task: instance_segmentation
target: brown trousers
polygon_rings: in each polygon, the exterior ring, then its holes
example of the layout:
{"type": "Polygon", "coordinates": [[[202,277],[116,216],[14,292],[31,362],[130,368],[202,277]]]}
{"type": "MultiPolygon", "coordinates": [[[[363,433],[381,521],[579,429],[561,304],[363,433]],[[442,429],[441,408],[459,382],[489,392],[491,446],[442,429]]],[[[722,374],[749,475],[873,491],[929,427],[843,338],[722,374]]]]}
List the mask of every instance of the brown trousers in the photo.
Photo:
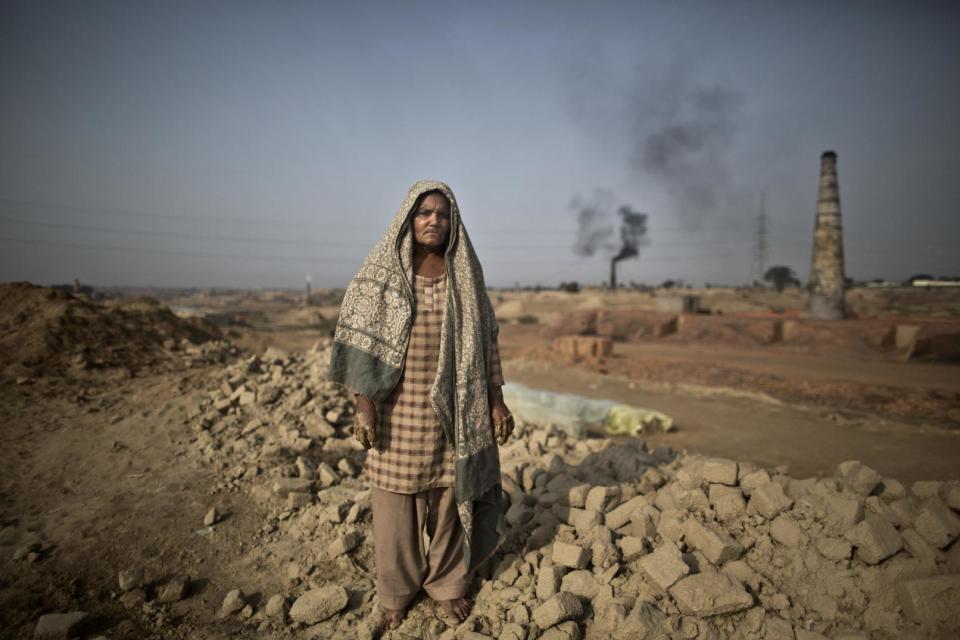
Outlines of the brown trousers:
{"type": "Polygon", "coordinates": [[[454,487],[436,488],[412,494],[400,494],[373,487],[371,492],[376,573],[378,594],[382,607],[395,610],[405,609],[421,588],[434,600],[449,600],[463,597],[468,589],[469,581],[463,558],[464,533],[458,516],[454,487]],[[424,532],[429,536],[429,549],[425,551],[424,532]]]}

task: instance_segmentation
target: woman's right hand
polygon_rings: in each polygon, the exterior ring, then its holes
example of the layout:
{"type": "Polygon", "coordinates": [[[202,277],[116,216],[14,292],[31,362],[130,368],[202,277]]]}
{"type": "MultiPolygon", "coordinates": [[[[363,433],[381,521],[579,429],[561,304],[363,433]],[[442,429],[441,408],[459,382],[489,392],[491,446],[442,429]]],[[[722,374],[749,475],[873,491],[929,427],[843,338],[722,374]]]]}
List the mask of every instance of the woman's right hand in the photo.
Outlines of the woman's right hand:
{"type": "Polygon", "coordinates": [[[357,410],[354,419],[354,435],[359,442],[367,449],[377,446],[378,442],[377,427],[378,417],[375,404],[368,398],[359,394],[355,394],[355,398],[357,403],[357,410]]]}

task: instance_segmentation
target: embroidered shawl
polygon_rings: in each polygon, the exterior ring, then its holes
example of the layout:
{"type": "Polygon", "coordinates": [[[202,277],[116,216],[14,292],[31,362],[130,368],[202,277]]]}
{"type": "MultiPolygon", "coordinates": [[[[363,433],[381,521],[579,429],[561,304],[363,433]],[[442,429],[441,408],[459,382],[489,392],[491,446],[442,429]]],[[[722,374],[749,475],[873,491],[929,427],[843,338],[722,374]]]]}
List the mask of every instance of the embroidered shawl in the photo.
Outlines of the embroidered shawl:
{"type": "Polygon", "coordinates": [[[420,181],[413,185],[387,230],[368,255],[346,290],[335,332],[330,367],[330,378],[373,400],[381,401],[387,398],[401,377],[414,313],[412,208],[421,194],[439,190],[450,203],[450,228],[445,256],[448,283],[446,305],[441,328],[441,342],[436,379],[430,391],[430,400],[453,448],[457,507],[465,534],[464,557],[469,570],[494,553],[505,537],[498,449],[493,434],[488,403],[487,374],[498,327],[484,281],[482,269],[463,224],[453,192],[444,182],[420,181]]]}

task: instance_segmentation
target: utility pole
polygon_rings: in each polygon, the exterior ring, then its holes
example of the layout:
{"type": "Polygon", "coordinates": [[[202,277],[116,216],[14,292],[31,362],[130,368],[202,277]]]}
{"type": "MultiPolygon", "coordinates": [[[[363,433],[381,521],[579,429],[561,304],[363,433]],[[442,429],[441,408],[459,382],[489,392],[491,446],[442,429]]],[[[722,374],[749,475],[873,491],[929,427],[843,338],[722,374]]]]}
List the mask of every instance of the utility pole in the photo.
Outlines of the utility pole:
{"type": "Polygon", "coordinates": [[[768,240],[767,215],[765,205],[765,190],[761,192],[760,208],[758,213],[756,226],[757,232],[754,254],[751,271],[753,281],[762,283],[764,276],[767,262],[768,240]]]}

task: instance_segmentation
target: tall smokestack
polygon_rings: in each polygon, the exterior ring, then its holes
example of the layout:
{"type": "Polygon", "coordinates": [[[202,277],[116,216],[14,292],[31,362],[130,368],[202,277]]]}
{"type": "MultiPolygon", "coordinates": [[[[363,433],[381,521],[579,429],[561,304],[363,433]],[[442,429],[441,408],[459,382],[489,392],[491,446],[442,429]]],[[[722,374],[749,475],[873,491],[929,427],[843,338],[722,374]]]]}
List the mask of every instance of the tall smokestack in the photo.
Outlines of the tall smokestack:
{"type": "Polygon", "coordinates": [[[845,282],[841,214],[836,164],[838,155],[832,151],[825,151],[822,155],[810,278],[810,317],[817,319],[836,320],[843,319],[845,315],[844,288],[845,282]]]}

